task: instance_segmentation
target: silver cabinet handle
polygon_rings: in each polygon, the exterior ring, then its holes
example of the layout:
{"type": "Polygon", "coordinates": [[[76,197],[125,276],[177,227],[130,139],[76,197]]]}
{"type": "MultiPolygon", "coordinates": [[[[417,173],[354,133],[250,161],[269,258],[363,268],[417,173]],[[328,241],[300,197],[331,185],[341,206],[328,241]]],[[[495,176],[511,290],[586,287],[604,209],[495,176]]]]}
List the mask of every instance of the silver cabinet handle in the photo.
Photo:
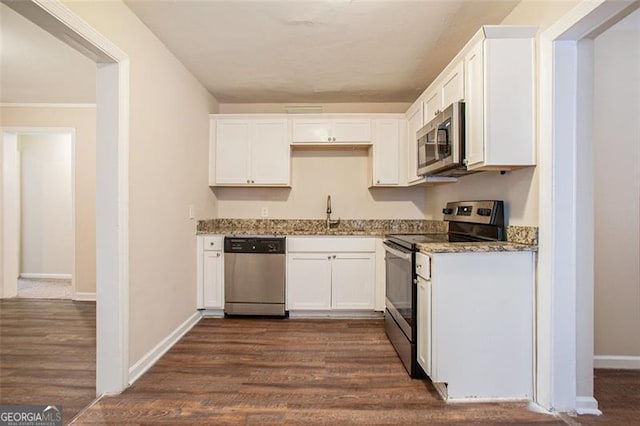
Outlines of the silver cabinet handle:
{"type": "Polygon", "coordinates": [[[333,255],[332,258],[335,259],[336,259],[336,255],[333,255]]]}
{"type": "Polygon", "coordinates": [[[216,253],[216,257],[220,257],[222,255],[220,253],[216,253]]]}
{"type": "Polygon", "coordinates": [[[327,255],[327,259],[331,259],[331,258],[330,254],[328,257],[327,255]]]}
{"type": "Polygon", "coordinates": [[[328,137],[328,142],[331,142],[331,137],[328,137]]]}

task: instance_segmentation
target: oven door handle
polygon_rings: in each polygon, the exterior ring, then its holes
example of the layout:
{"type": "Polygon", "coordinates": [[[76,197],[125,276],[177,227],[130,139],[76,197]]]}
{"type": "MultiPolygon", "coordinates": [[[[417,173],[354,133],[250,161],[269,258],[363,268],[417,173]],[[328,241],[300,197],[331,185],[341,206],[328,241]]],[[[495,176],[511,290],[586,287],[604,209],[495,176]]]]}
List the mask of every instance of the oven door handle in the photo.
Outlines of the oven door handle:
{"type": "Polygon", "coordinates": [[[384,242],[383,242],[385,250],[394,255],[395,256],[399,257],[406,260],[410,260],[411,258],[411,252],[404,252],[395,248],[391,247],[388,243],[384,242]]]}

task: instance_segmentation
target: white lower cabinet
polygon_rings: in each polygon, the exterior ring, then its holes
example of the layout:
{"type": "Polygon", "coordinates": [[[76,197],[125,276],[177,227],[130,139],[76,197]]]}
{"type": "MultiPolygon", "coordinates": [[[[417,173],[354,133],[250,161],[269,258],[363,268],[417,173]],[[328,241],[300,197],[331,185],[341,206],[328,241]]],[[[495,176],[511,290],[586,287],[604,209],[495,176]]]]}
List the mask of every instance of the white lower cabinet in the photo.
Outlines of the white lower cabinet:
{"type": "Polygon", "coordinates": [[[287,258],[287,309],[291,311],[302,310],[374,310],[375,294],[375,238],[311,237],[288,238],[289,252],[287,258]]]}
{"type": "Polygon", "coordinates": [[[533,395],[534,289],[534,252],[501,252],[477,253],[436,253],[430,255],[430,279],[420,278],[418,282],[417,342],[418,348],[418,361],[443,397],[448,400],[463,400],[507,398],[531,399],[533,395]]]}
{"type": "Polygon", "coordinates": [[[288,272],[287,283],[287,309],[292,310],[327,310],[331,309],[331,264],[326,253],[289,253],[287,260],[287,268],[288,272]]]}
{"type": "Polygon", "coordinates": [[[198,289],[197,293],[198,297],[197,304],[198,309],[223,310],[224,306],[223,241],[224,243],[224,236],[200,236],[198,239],[198,260],[197,264],[198,270],[198,289]]]}
{"type": "Polygon", "coordinates": [[[375,253],[344,253],[335,255],[331,258],[331,305],[333,309],[356,310],[374,310],[374,287],[375,257],[375,253]]]}
{"type": "Polygon", "coordinates": [[[431,364],[431,351],[432,343],[431,322],[432,324],[431,307],[432,303],[431,298],[431,281],[418,276],[417,299],[417,332],[419,336],[417,344],[417,352],[418,362],[428,376],[432,377],[431,364]]]}

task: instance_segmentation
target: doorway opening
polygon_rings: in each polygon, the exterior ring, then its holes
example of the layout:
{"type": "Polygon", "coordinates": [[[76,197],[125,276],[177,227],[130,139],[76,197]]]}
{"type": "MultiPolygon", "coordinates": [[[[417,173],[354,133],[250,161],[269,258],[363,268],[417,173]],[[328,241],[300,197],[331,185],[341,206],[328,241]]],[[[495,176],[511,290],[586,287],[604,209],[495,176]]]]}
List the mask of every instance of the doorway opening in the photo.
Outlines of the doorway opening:
{"type": "MultiPolygon", "coordinates": [[[[9,2],[4,3],[30,21],[93,60],[96,64],[96,155],[97,159],[96,170],[96,312],[97,332],[96,395],[119,393],[127,387],[129,375],[128,302],[129,298],[128,279],[128,172],[129,98],[129,57],[59,0],[45,2],[33,1],[9,2]]],[[[4,297],[7,281],[6,254],[11,252],[2,247],[2,268],[5,272],[0,279],[0,297],[4,297]]],[[[3,214],[3,231],[9,219],[3,214]]]]}
{"type": "MultiPolygon", "coordinates": [[[[540,175],[540,242],[538,271],[537,384],[536,401],[545,408],[561,412],[576,412],[580,414],[601,414],[593,394],[594,340],[594,149],[594,39],[640,6],[637,1],[600,0],[595,2],[583,1],[540,35],[540,103],[539,107],[540,129],[539,165],[540,175]]],[[[615,154],[610,152],[609,159],[615,161],[615,154]]]]}
{"type": "Polygon", "coordinates": [[[8,171],[5,175],[3,204],[14,219],[6,224],[16,229],[5,229],[5,250],[17,250],[19,253],[6,253],[17,265],[11,265],[10,269],[19,275],[8,276],[5,285],[5,296],[15,295],[21,298],[56,299],[75,299],[76,282],[75,265],[75,207],[74,192],[75,176],[74,147],[74,129],[32,129],[3,130],[3,170],[8,171]]]}

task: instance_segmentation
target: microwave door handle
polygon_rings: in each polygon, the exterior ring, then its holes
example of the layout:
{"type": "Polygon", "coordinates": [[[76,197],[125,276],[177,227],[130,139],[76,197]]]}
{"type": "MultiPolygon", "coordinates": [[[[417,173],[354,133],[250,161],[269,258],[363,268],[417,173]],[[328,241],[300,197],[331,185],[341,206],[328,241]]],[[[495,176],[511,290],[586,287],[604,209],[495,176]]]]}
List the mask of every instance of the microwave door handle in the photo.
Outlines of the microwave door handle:
{"type": "Polygon", "coordinates": [[[397,249],[393,248],[388,244],[385,242],[383,242],[385,250],[394,255],[401,258],[406,260],[410,260],[411,258],[411,253],[409,252],[404,252],[397,249]]]}
{"type": "MultiPolygon", "coordinates": [[[[449,132],[447,128],[439,128],[438,131],[438,135],[441,132],[445,133],[444,134],[444,138],[442,139],[438,138],[437,141],[437,145],[440,146],[445,145],[446,149],[445,153],[448,154],[450,150],[450,147],[449,132]],[[445,142],[443,143],[439,142],[442,140],[445,142]]],[[[437,150],[437,151],[439,155],[439,150],[437,150]]]]}

